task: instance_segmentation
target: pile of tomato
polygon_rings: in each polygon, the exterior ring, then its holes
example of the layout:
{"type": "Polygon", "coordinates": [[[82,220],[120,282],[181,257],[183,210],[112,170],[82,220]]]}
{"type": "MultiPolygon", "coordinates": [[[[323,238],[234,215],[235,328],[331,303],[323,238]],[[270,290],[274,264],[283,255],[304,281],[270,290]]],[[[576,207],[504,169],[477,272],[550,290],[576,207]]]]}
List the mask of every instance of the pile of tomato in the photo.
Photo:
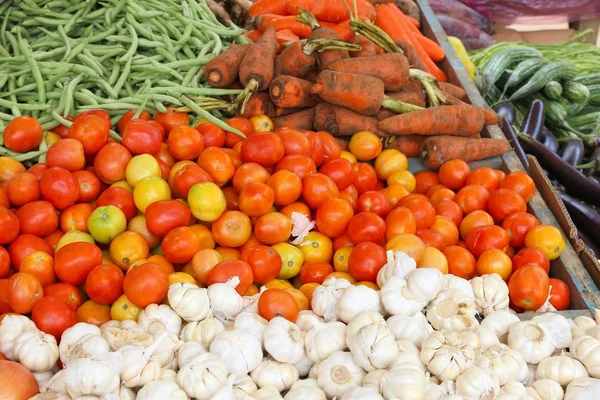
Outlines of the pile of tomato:
{"type": "Polygon", "coordinates": [[[119,119],[115,136],[110,117],[105,111],[88,111],[70,119],[72,126],[60,126],[45,134],[37,120],[25,116],[14,119],[3,131],[4,145],[14,155],[0,158],[0,313],[29,314],[40,329],[59,337],[65,329],[79,321],[100,325],[109,320],[136,319],[145,305],[164,302],[170,284],[187,281],[203,287],[239,276],[238,294],[255,295],[261,286],[280,289],[277,295],[265,295],[260,307],[293,313],[310,307],[311,292],[330,275],[377,289],[376,275],[386,262],[386,250],[404,251],[415,259],[419,267],[433,267],[468,280],[479,274],[497,273],[508,282],[514,309],[536,310],[546,301],[551,286],[551,303],[558,309],[569,308],[569,288],[561,281],[547,277],[551,260],[557,259],[565,245],[559,229],[543,225],[526,208],[536,189],[532,179],[521,171],[508,174],[488,168],[470,169],[466,163],[457,159],[444,164],[439,171],[408,172],[408,159],[395,149],[383,150],[381,140],[371,132],[359,132],[351,138],[348,151],[343,151],[336,139],[326,132],[304,132],[283,128],[275,130],[268,117],[234,118],[227,122],[248,136],[244,139],[203,120],[192,128],[188,114],[171,111],[154,115],[130,111],[119,119]],[[292,229],[303,220],[316,225],[307,235],[291,236],[292,229]],[[42,158],[28,168],[18,160],[33,154],[42,158]]]}

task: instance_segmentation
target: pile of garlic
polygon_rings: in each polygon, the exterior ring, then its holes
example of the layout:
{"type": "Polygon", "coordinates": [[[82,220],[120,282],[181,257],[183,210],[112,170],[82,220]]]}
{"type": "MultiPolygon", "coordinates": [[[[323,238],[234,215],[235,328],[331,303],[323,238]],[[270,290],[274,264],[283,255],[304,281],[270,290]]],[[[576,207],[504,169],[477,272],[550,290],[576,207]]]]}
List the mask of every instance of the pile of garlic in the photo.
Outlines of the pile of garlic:
{"type": "Polygon", "coordinates": [[[295,324],[279,316],[269,321],[256,314],[258,296],[239,296],[235,290],[237,279],[205,289],[188,283],[173,284],[168,290],[168,305],[148,305],[136,321],[109,321],[100,328],[80,322],[65,332],[58,346],[52,337],[41,332],[24,316],[7,316],[0,325],[0,350],[9,358],[20,362],[36,374],[41,391],[33,400],[59,399],[146,400],[178,399],[219,400],[299,399],[378,400],[496,399],[565,400],[600,398],[600,327],[594,319],[583,316],[570,320],[556,313],[541,314],[527,321],[521,321],[508,307],[508,287],[498,275],[485,275],[468,281],[454,276],[444,276],[434,269],[416,267],[410,258],[401,253],[389,253],[388,262],[378,276],[380,292],[331,277],[314,291],[311,311],[301,311],[295,324]],[[57,371],[56,362],[59,358],[64,368],[57,371]]]}

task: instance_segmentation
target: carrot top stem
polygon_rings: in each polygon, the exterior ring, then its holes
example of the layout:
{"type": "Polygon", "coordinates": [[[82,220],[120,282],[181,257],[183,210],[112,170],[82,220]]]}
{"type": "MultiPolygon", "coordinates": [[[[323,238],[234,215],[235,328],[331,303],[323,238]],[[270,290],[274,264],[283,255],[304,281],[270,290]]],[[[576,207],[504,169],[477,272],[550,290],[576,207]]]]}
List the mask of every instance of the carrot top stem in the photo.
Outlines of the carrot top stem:
{"type": "Polygon", "coordinates": [[[300,7],[296,7],[299,12],[300,13],[296,16],[296,20],[299,22],[310,26],[313,30],[320,27],[320,25],[314,15],[308,11],[300,7]]]}
{"type": "Polygon", "coordinates": [[[396,45],[392,38],[384,31],[368,20],[359,21],[355,20],[350,20],[350,28],[353,32],[364,36],[376,44],[387,53],[403,53],[402,49],[396,45]]]}
{"type": "Polygon", "coordinates": [[[239,113],[241,114],[243,113],[248,102],[250,98],[258,89],[259,85],[258,81],[252,79],[244,89],[238,95],[233,101],[228,109],[231,113],[234,110],[239,109],[239,113]]]}
{"type": "Polygon", "coordinates": [[[436,107],[448,101],[440,89],[436,78],[432,75],[426,72],[416,69],[410,69],[409,72],[410,78],[417,80],[422,84],[428,96],[429,100],[429,105],[432,107],[436,107]]]}
{"type": "Polygon", "coordinates": [[[322,38],[312,40],[306,43],[303,48],[303,52],[307,55],[311,55],[315,52],[321,52],[329,50],[337,50],[358,51],[362,48],[359,44],[351,43],[336,39],[326,39],[322,38]]]}
{"type": "MultiPolygon", "coordinates": [[[[202,108],[206,110],[223,110],[228,109],[232,106],[229,102],[219,99],[208,97],[189,97],[195,104],[202,108]]],[[[192,110],[187,106],[182,106],[177,108],[176,107],[176,111],[181,112],[191,112],[192,110]]]]}
{"type": "Polygon", "coordinates": [[[397,113],[404,113],[408,112],[424,110],[425,108],[415,105],[397,100],[389,96],[385,95],[382,103],[382,107],[397,113]]]}

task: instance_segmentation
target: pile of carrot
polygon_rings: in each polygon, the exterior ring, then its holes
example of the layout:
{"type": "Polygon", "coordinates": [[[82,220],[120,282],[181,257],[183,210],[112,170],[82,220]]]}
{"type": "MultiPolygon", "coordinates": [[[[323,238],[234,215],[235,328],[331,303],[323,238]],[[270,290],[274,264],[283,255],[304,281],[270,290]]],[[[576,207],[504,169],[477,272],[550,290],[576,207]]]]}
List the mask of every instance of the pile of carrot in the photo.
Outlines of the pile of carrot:
{"type": "Polygon", "coordinates": [[[398,51],[386,53],[366,36],[354,33],[352,38],[340,36],[336,27],[351,16],[344,0],[258,0],[250,11],[270,20],[254,43],[232,47],[209,62],[203,72],[210,85],[220,88],[246,87],[247,96],[239,112],[242,116],[269,115],[276,126],[304,130],[326,131],[342,140],[360,131],[371,131],[382,137],[387,146],[398,149],[409,157],[420,156],[429,167],[440,166],[446,159],[460,158],[470,161],[496,156],[511,149],[505,140],[481,139],[479,135],[485,125],[498,123],[498,117],[493,111],[468,104],[466,94],[462,88],[445,81],[445,75],[435,64],[430,54],[437,60],[444,57],[442,50],[436,52],[437,44],[421,35],[416,27],[393,3],[381,4],[375,8],[366,0],[357,0],[358,15],[373,20],[380,29],[391,32],[389,40],[395,41],[398,51]],[[278,21],[289,17],[309,29],[304,32],[290,24],[289,30],[305,40],[295,40],[282,46],[278,21]],[[438,105],[431,100],[421,79],[424,73],[432,80],[441,94],[442,104],[438,105]],[[291,5],[306,6],[312,13],[303,9],[300,15],[284,15],[293,12],[291,5]]]}

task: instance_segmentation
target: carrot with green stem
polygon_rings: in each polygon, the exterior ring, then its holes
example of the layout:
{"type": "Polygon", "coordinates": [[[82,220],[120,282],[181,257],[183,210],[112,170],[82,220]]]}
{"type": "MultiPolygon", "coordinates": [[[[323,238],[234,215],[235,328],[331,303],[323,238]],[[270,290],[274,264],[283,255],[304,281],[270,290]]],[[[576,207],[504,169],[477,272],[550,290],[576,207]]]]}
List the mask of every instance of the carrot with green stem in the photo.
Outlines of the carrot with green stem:
{"type": "Polygon", "coordinates": [[[310,130],[312,129],[315,115],[315,108],[310,108],[298,112],[274,118],[273,121],[275,127],[287,127],[295,129],[310,130]]]}
{"type": "Polygon", "coordinates": [[[425,139],[420,146],[420,159],[426,167],[437,169],[446,162],[453,159],[460,159],[466,162],[471,162],[498,156],[511,151],[510,143],[505,139],[477,138],[442,136],[433,136],[425,139]]]}
{"type": "Polygon", "coordinates": [[[276,106],[285,108],[306,107],[313,107],[319,103],[319,99],[314,96],[311,92],[313,84],[312,82],[291,76],[285,75],[276,78],[272,81],[269,89],[269,93],[271,100],[276,106]]]}
{"type": "Polygon", "coordinates": [[[441,135],[472,136],[480,133],[484,126],[484,116],[482,110],[471,105],[454,105],[450,106],[441,106],[397,115],[379,122],[378,127],[389,134],[394,135],[441,135]]]}
{"type": "Polygon", "coordinates": [[[359,74],[372,76],[378,78],[384,83],[385,92],[394,92],[402,90],[409,78],[409,71],[408,60],[400,53],[388,53],[383,55],[378,55],[367,57],[358,57],[339,60],[331,64],[326,68],[330,70],[345,73],[359,74]]]}
{"type": "Polygon", "coordinates": [[[392,92],[386,93],[387,96],[394,99],[411,104],[425,108],[427,104],[426,103],[426,97],[422,89],[417,90],[407,90],[396,92],[392,92]]]}
{"type": "Polygon", "coordinates": [[[383,136],[386,134],[377,128],[378,119],[359,114],[346,108],[326,103],[320,103],[315,107],[314,124],[314,130],[325,131],[335,136],[351,136],[360,131],[369,131],[383,136]]]}
{"type": "Polygon", "coordinates": [[[233,44],[229,49],[209,61],[204,68],[204,76],[211,86],[219,88],[227,87],[237,79],[241,62],[246,54],[251,45],[252,44],[237,45],[233,44]]]}
{"type": "Polygon", "coordinates": [[[366,37],[362,35],[355,35],[349,42],[359,45],[361,48],[361,50],[353,52],[351,50],[350,55],[352,57],[365,57],[378,55],[378,51],[383,51],[375,43],[366,37]]]}
{"type": "Polygon", "coordinates": [[[297,15],[300,13],[299,8],[307,10],[309,10],[313,7],[314,1],[315,0],[286,0],[286,10],[288,15],[297,15]]]}
{"type": "Polygon", "coordinates": [[[296,16],[277,16],[275,17],[270,17],[265,19],[260,22],[260,28],[271,26],[277,31],[286,30],[291,30],[295,34],[301,38],[305,38],[309,36],[312,31],[311,27],[297,20],[296,16]]]}
{"type": "Polygon", "coordinates": [[[355,34],[350,28],[350,20],[346,20],[337,24],[332,28],[336,33],[341,40],[343,40],[347,41],[352,39],[355,35],[355,34]]]}
{"type": "Polygon", "coordinates": [[[258,115],[269,115],[273,114],[275,106],[272,102],[268,93],[256,93],[251,96],[248,101],[243,112],[241,114],[242,117],[250,118],[250,117],[258,115]]]}
{"type": "Polygon", "coordinates": [[[398,18],[403,22],[405,27],[413,36],[423,48],[429,56],[433,61],[440,61],[445,58],[445,54],[442,48],[437,43],[423,35],[419,29],[414,24],[407,15],[402,12],[397,6],[393,5],[392,9],[398,18]]]}
{"type": "Polygon", "coordinates": [[[252,3],[248,10],[250,16],[254,17],[266,14],[270,14],[287,15],[287,4],[286,0],[257,0],[256,2],[252,3]]]}

